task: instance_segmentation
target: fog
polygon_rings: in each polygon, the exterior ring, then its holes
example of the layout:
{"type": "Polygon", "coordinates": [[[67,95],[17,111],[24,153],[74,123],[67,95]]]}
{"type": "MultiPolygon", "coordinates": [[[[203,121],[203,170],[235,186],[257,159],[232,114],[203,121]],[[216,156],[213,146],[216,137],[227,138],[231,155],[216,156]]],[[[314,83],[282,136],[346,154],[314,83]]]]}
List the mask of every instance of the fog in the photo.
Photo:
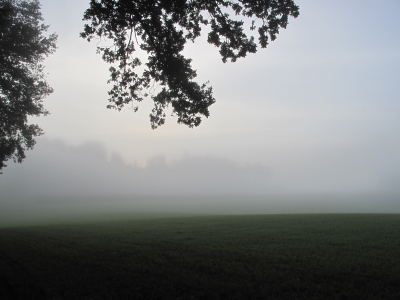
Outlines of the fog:
{"type": "Polygon", "coordinates": [[[21,165],[12,165],[7,167],[7,171],[2,177],[2,192],[9,192],[9,197],[16,196],[20,197],[45,196],[104,196],[108,197],[130,195],[207,195],[261,194],[265,192],[271,172],[268,168],[258,164],[250,165],[243,165],[227,159],[208,156],[188,156],[181,159],[167,163],[165,157],[161,155],[149,159],[147,163],[143,166],[125,164],[122,157],[116,152],[107,153],[104,145],[91,141],[75,147],[65,145],[61,140],[52,140],[41,139],[29,159],[21,165]]]}
{"type": "Polygon", "coordinates": [[[347,213],[399,213],[400,177],[400,35],[399,0],[329,1],[297,0],[301,16],[289,20],[289,24],[267,48],[234,63],[223,64],[217,49],[207,44],[206,31],[194,44],[189,43],[184,51],[197,71],[199,83],[210,81],[217,102],[210,107],[210,117],[203,120],[201,126],[191,129],[179,124],[168,109],[165,125],[151,131],[149,116],[152,106],[150,98],[139,104],[139,111],[135,114],[128,108],[120,112],[107,110],[109,66],[96,53],[97,42],[89,43],[78,37],[84,25],[81,19],[90,1],[41,0],[43,17],[50,26],[49,32],[58,32],[58,51],[45,61],[48,82],[56,91],[44,100],[44,106],[52,114],[41,118],[30,118],[31,123],[37,123],[45,132],[21,165],[9,161],[0,178],[0,223],[7,224],[26,222],[74,220],[90,215],[103,216],[143,213],[347,213]]]}
{"type": "Polygon", "coordinates": [[[117,152],[109,149],[102,143],[90,141],[74,146],[68,145],[61,140],[53,140],[39,137],[37,145],[23,164],[9,163],[0,179],[0,225],[84,220],[90,217],[107,218],[114,216],[139,216],[149,214],[222,214],[321,213],[400,213],[399,191],[394,188],[397,177],[392,177],[393,184],[388,179],[386,184],[375,190],[355,190],[351,192],[341,189],[334,191],[319,189],[315,184],[315,189],[308,189],[309,183],[302,186],[288,178],[275,178],[274,170],[261,164],[243,164],[223,158],[208,155],[202,156],[184,156],[180,159],[169,161],[162,155],[150,158],[144,165],[127,164],[117,152]]]}

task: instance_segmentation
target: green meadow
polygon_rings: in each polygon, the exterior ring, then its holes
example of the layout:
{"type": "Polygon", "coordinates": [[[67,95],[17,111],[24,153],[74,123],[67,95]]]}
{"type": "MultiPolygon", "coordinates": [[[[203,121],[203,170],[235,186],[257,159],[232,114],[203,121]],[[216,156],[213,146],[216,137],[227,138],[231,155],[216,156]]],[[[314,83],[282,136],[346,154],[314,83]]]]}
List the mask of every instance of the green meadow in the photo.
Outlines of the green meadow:
{"type": "Polygon", "coordinates": [[[184,216],[132,218],[74,223],[11,227],[0,228],[0,299],[400,299],[400,214],[295,214],[287,215],[184,216]]]}

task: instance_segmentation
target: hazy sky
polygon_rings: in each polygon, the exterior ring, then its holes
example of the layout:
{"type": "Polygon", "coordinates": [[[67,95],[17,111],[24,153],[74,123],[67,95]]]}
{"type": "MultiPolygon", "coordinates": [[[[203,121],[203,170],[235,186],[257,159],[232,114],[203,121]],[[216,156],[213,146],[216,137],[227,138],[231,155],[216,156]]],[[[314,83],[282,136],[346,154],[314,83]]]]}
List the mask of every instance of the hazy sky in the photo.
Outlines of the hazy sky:
{"type": "MultiPolygon", "coordinates": [[[[65,178],[51,185],[54,191],[75,189],[61,184],[67,178],[54,176],[58,171],[70,178],[79,173],[81,180],[93,181],[93,187],[101,186],[105,182],[114,185],[121,180],[98,179],[102,172],[109,174],[111,169],[91,168],[77,158],[86,146],[92,153],[100,153],[97,159],[136,167],[121,167],[129,173],[122,181],[139,178],[141,193],[155,192],[151,182],[163,182],[162,178],[168,178],[168,188],[155,188],[159,191],[179,192],[179,184],[185,192],[222,193],[230,188],[230,193],[255,191],[255,193],[267,193],[268,191],[358,193],[359,192],[400,191],[400,2],[397,0],[295,0],[300,7],[300,17],[290,19],[287,29],[281,31],[277,39],[266,48],[234,63],[222,63],[217,49],[207,44],[203,36],[195,44],[188,44],[185,54],[192,58],[198,73],[198,83],[210,80],[217,102],[210,108],[211,116],[194,130],[177,124],[174,117],[167,117],[166,124],[156,130],[150,130],[149,114],[152,107],[151,100],[140,103],[139,112],[134,113],[127,108],[120,113],[105,108],[108,102],[107,85],[109,66],[96,54],[96,41],[89,43],[78,36],[83,27],[82,16],[90,0],[42,0],[42,12],[46,23],[51,25],[49,32],[58,32],[58,51],[46,60],[48,80],[55,92],[44,101],[51,116],[32,119],[46,131],[45,138],[38,139],[37,149],[28,152],[23,165],[9,166],[2,171],[3,191],[11,182],[25,182],[24,186],[35,186],[31,179],[38,173],[40,178],[65,178]],[[141,172],[152,170],[156,175],[143,176],[141,172]],[[163,169],[163,175],[153,169],[163,169]]],[[[115,172],[115,179],[125,171],[115,172]]]]}

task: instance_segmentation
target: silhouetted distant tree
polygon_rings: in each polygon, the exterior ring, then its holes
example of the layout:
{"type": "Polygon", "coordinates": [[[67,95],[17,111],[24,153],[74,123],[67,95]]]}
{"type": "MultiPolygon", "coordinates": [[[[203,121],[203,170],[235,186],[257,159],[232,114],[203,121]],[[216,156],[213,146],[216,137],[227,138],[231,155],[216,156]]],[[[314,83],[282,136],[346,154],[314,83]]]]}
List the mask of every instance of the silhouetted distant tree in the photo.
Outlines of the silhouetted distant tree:
{"type": "Polygon", "coordinates": [[[56,34],[45,36],[48,26],[44,25],[40,9],[40,3],[36,0],[0,0],[0,170],[7,165],[3,163],[12,157],[16,161],[21,162],[25,157],[24,150],[32,149],[35,143],[35,137],[43,133],[41,128],[37,125],[28,123],[28,116],[38,116],[48,114],[41,101],[53,91],[46,80],[41,63],[47,56],[56,50],[56,34]]]}
{"type": "Polygon", "coordinates": [[[187,41],[193,41],[200,35],[202,28],[208,25],[212,28],[208,34],[208,42],[218,47],[224,63],[228,60],[235,62],[238,58],[257,52],[257,44],[253,36],[248,37],[244,28],[244,20],[249,19],[249,30],[258,30],[258,42],[264,49],[270,40],[275,40],[280,28],[286,28],[289,16],[298,17],[299,9],[292,0],[118,0],[91,0],[90,7],[84,14],[84,20],[89,21],[85,26],[81,36],[89,41],[97,36],[113,42],[108,46],[99,46],[98,51],[106,62],[112,64],[110,68],[111,77],[109,81],[113,86],[109,93],[109,108],[120,109],[126,104],[136,101],[140,102],[148,96],[149,90],[153,92],[151,97],[155,105],[150,116],[151,125],[153,129],[165,123],[165,109],[170,105],[179,122],[191,127],[200,125],[202,116],[209,117],[209,108],[215,101],[208,83],[200,85],[193,80],[196,76],[196,71],[191,68],[191,59],[183,57],[182,52],[187,41]],[[148,60],[141,75],[135,69],[143,63],[133,54],[138,48],[147,52],[148,60]],[[154,86],[160,87],[156,95],[154,91],[154,86]],[[237,15],[232,18],[228,12],[237,15]]]}

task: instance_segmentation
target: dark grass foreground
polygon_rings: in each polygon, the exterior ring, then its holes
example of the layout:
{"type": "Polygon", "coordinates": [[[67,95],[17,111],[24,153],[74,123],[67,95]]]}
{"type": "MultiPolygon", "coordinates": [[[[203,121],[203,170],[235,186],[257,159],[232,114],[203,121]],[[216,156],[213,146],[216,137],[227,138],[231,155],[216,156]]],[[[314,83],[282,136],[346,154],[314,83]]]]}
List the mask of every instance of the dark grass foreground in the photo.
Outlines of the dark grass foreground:
{"type": "Polygon", "coordinates": [[[0,299],[400,299],[400,215],[344,215],[276,215],[200,217],[138,220],[80,224],[11,228],[0,229],[0,299]]]}

